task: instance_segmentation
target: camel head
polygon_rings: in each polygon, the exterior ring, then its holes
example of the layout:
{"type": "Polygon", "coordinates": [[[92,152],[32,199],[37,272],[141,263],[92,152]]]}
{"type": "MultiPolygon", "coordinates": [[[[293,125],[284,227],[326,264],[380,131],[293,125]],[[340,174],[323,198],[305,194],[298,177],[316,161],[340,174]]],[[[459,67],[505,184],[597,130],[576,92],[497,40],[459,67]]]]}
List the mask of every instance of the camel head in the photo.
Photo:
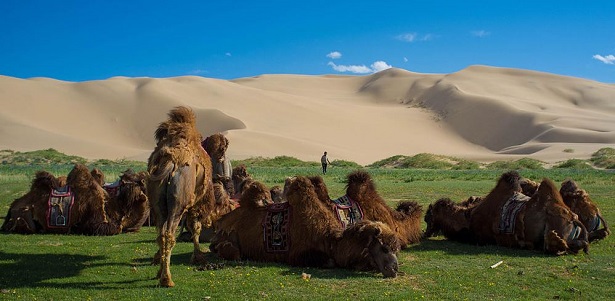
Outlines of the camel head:
{"type": "Polygon", "coordinates": [[[219,175],[215,175],[214,177],[213,175],[213,184],[217,183],[221,185],[229,196],[233,196],[235,194],[235,190],[232,179],[229,177],[219,175]]]}
{"type": "Polygon", "coordinates": [[[274,203],[271,199],[270,191],[262,182],[255,181],[247,185],[241,196],[240,201],[240,206],[245,207],[252,208],[265,207],[268,205],[274,203]]]}
{"type": "Polygon", "coordinates": [[[566,180],[561,184],[560,193],[564,202],[574,213],[578,215],[579,219],[585,226],[589,232],[589,241],[592,241],[604,238],[610,234],[610,231],[606,222],[602,216],[598,207],[591,199],[589,195],[585,190],[580,188],[578,184],[572,180],[566,180]]]}
{"type": "Polygon", "coordinates": [[[400,243],[395,233],[385,223],[364,220],[349,226],[342,235],[342,239],[354,239],[362,245],[363,249],[361,254],[364,258],[364,262],[369,262],[369,268],[374,269],[383,274],[384,278],[393,278],[397,276],[398,268],[398,262],[396,254],[400,251],[400,243]]]}
{"type": "Polygon", "coordinates": [[[226,152],[229,144],[229,140],[225,136],[220,133],[218,133],[210,136],[205,139],[202,143],[203,148],[204,148],[213,160],[213,161],[222,162],[226,152]]]}
{"type": "Polygon", "coordinates": [[[545,248],[547,252],[559,255],[568,253],[575,254],[582,249],[586,254],[588,251],[589,242],[587,229],[579,220],[577,215],[563,202],[562,197],[551,179],[544,179],[540,184],[539,188],[532,198],[536,198],[538,203],[545,208],[545,215],[544,219],[546,223],[545,228],[545,248]]]}

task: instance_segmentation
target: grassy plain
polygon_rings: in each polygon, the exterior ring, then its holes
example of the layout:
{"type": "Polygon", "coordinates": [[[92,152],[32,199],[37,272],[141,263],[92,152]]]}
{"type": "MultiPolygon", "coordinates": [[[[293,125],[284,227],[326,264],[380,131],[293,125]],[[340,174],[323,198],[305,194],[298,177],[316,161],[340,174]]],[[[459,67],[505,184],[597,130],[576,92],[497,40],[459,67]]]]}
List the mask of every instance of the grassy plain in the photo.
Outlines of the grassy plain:
{"type": "MultiPolygon", "coordinates": [[[[399,253],[401,275],[394,279],[384,279],[377,274],[337,269],[300,268],[277,264],[248,261],[225,262],[210,254],[211,261],[224,263],[223,269],[209,270],[188,264],[192,246],[188,243],[178,243],[172,257],[172,273],[177,286],[170,289],[158,288],[154,279],[157,269],[150,261],[156,249],[154,228],[144,227],[140,233],[105,237],[95,237],[68,235],[23,235],[0,233],[0,300],[380,300],[613,300],[615,296],[615,240],[612,236],[592,244],[588,255],[584,254],[555,257],[532,251],[486,246],[466,245],[447,241],[440,237],[425,240],[399,253]],[[311,274],[308,281],[301,277],[302,272],[311,274]],[[496,268],[489,267],[500,261],[504,262],[496,268]]],[[[374,178],[379,192],[393,206],[402,199],[418,201],[425,209],[441,196],[461,201],[471,195],[484,195],[493,187],[503,169],[444,170],[367,168],[374,178]]],[[[587,190],[601,209],[607,221],[615,222],[615,174],[608,169],[523,169],[521,175],[537,180],[548,177],[558,182],[571,177],[587,190]]],[[[38,166],[5,164],[0,166],[0,217],[4,217],[12,200],[26,193],[35,170],[46,169],[58,175],[68,173],[71,164],[51,164],[38,166]]],[[[248,171],[258,180],[270,186],[281,185],[288,175],[319,175],[319,166],[313,164],[301,167],[248,166],[248,171]]],[[[333,166],[324,178],[332,197],[342,196],[344,190],[346,175],[357,168],[333,166]]],[[[107,164],[101,166],[109,182],[128,166],[107,164]]],[[[144,165],[134,165],[138,171],[144,165]]]]}

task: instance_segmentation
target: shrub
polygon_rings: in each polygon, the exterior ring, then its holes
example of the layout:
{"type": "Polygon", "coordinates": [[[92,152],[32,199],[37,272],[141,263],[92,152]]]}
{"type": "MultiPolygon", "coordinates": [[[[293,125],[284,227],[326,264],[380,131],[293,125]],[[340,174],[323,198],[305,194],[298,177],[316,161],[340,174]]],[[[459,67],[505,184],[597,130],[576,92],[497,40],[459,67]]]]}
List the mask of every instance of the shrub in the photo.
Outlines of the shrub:
{"type": "Polygon", "coordinates": [[[554,166],[553,168],[559,168],[578,169],[590,169],[594,168],[585,160],[577,159],[570,159],[554,166]]]}
{"type": "Polygon", "coordinates": [[[523,158],[515,161],[498,161],[488,164],[487,164],[486,168],[491,169],[516,170],[525,169],[544,169],[543,162],[535,159],[527,158],[523,158]]]}
{"type": "Polygon", "coordinates": [[[615,149],[611,148],[603,148],[592,154],[591,163],[592,161],[595,166],[608,169],[615,169],[615,149]]]}

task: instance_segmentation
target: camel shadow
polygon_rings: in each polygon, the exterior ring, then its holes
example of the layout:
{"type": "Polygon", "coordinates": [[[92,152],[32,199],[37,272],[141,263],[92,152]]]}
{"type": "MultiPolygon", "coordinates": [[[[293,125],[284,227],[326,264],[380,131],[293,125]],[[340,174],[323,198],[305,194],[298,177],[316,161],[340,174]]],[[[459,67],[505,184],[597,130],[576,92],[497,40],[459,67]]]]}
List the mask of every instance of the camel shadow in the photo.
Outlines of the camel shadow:
{"type": "MultiPolygon", "coordinates": [[[[0,252],[0,268],[3,272],[0,275],[0,285],[3,289],[32,288],[50,287],[57,288],[77,288],[90,289],[95,288],[104,283],[61,283],[63,284],[51,283],[55,279],[61,279],[79,276],[84,269],[104,265],[113,265],[108,263],[104,264],[94,263],[104,260],[105,256],[93,256],[74,254],[25,254],[0,252]]],[[[125,281],[120,284],[124,285],[125,281]]]]}
{"type": "Polygon", "coordinates": [[[420,243],[409,247],[406,251],[417,252],[422,252],[441,251],[451,255],[499,255],[524,258],[525,257],[553,257],[539,250],[531,250],[492,245],[480,245],[464,243],[443,239],[444,240],[434,239],[422,239],[420,243]]]}

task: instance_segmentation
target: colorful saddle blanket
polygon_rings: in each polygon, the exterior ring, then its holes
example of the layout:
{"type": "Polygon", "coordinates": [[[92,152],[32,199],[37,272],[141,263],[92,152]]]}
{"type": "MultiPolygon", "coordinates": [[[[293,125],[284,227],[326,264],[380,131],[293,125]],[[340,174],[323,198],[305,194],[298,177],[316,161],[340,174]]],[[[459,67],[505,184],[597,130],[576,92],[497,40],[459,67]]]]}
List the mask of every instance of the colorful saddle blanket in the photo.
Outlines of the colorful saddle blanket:
{"type": "Polygon", "coordinates": [[[105,183],[103,186],[103,187],[107,192],[110,195],[108,196],[116,197],[119,195],[120,191],[120,182],[118,179],[118,181],[111,183],[105,183]]]}
{"type": "Polygon", "coordinates": [[[290,221],[292,217],[292,207],[286,202],[281,203],[275,203],[268,206],[268,211],[263,220],[264,236],[263,238],[266,251],[271,253],[276,252],[288,252],[290,244],[290,235],[289,231],[290,225],[290,221]]]}
{"type": "Polygon", "coordinates": [[[516,217],[521,210],[527,203],[527,201],[531,198],[521,193],[517,192],[504,204],[502,208],[499,228],[500,232],[506,234],[510,234],[514,233],[516,217]]]}
{"type": "Polygon", "coordinates": [[[50,228],[68,228],[70,224],[69,221],[71,212],[74,202],[74,195],[71,190],[69,186],[65,186],[57,189],[51,189],[50,195],[48,200],[47,219],[47,226],[50,228]]]}
{"type": "Polygon", "coordinates": [[[346,195],[341,197],[332,201],[335,207],[338,219],[342,225],[344,229],[350,224],[352,224],[362,220],[363,216],[364,216],[361,208],[359,204],[351,199],[346,195]]]}

